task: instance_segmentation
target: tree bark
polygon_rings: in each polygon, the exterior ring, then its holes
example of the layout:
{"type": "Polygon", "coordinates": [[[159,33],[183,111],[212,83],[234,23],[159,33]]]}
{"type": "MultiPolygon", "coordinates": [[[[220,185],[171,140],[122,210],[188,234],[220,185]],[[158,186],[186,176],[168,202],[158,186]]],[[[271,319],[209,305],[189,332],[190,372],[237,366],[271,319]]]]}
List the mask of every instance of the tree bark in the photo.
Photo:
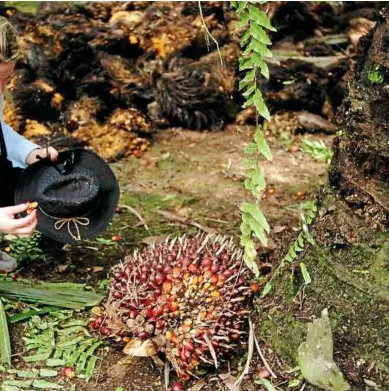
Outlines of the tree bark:
{"type": "Polygon", "coordinates": [[[307,321],[319,316],[322,308],[328,308],[334,334],[335,360],[338,364],[355,390],[366,390],[364,379],[369,379],[388,390],[389,383],[389,143],[389,11],[384,9],[375,29],[360,40],[355,71],[349,85],[349,94],[339,115],[338,129],[341,133],[334,143],[334,158],[329,171],[329,183],[318,197],[319,212],[314,225],[311,229],[316,241],[316,246],[312,246],[289,268],[285,268],[277,282],[275,295],[265,299],[274,303],[271,311],[263,312],[259,334],[281,355],[295,362],[298,347],[305,337],[307,321]],[[312,278],[312,283],[302,291],[303,279],[297,265],[303,259],[312,278]]]}

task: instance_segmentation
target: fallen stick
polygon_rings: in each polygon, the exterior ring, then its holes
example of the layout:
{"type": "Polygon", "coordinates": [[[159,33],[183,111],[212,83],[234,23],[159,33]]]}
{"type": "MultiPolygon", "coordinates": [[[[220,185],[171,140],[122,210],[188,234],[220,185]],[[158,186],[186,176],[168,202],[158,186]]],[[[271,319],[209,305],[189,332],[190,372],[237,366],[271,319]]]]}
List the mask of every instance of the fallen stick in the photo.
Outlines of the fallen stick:
{"type": "Polygon", "coordinates": [[[215,222],[215,223],[226,224],[230,223],[230,222],[225,220],[221,220],[210,218],[204,217],[205,220],[215,222]]]}
{"type": "Polygon", "coordinates": [[[296,60],[307,62],[313,64],[318,67],[323,68],[336,64],[338,61],[347,57],[343,55],[331,56],[319,56],[315,57],[311,56],[310,57],[306,57],[299,55],[286,56],[281,54],[282,55],[278,55],[275,52],[272,58],[266,58],[266,62],[276,65],[280,65],[281,62],[291,59],[296,60]]]}
{"type": "Polygon", "coordinates": [[[118,208],[122,208],[127,210],[134,214],[139,220],[142,226],[143,225],[147,231],[150,231],[145,221],[139,212],[137,211],[133,208],[127,205],[122,204],[118,206],[120,207],[118,208]]]}
{"type": "Polygon", "coordinates": [[[193,226],[207,233],[212,234],[216,232],[217,231],[212,228],[203,226],[200,224],[196,222],[177,215],[171,212],[162,210],[158,210],[157,213],[171,221],[176,221],[182,224],[186,225],[193,226]]]}
{"type": "Polygon", "coordinates": [[[260,348],[258,341],[254,333],[254,340],[256,347],[261,359],[263,362],[266,368],[274,379],[277,379],[277,377],[271,368],[264,356],[261,349],[260,348]]]}
{"type": "Polygon", "coordinates": [[[235,386],[239,386],[242,382],[245,375],[248,374],[253,356],[254,350],[254,340],[255,342],[254,327],[251,318],[249,318],[249,327],[250,327],[248,343],[248,354],[246,363],[243,371],[235,383],[235,386]]]}

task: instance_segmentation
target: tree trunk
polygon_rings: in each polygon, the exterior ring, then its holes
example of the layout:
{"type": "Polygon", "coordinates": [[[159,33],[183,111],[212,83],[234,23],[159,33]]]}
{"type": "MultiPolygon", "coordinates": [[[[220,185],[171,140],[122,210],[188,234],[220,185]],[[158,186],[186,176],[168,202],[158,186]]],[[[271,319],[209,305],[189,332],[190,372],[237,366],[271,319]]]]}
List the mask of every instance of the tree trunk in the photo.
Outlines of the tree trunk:
{"type": "Polygon", "coordinates": [[[315,224],[312,229],[317,245],[308,249],[298,261],[304,260],[313,281],[305,290],[301,291],[303,279],[296,267],[293,280],[287,267],[277,282],[276,295],[265,299],[275,303],[271,312],[263,312],[259,334],[281,355],[295,361],[298,347],[306,335],[306,323],[319,314],[323,308],[328,308],[334,335],[335,360],[355,390],[366,390],[364,379],[369,379],[388,390],[389,383],[389,144],[389,12],[385,9],[375,29],[360,40],[355,73],[349,84],[349,94],[339,115],[338,130],[342,133],[334,142],[334,158],[329,171],[329,185],[320,193],[318,203],[319,209],[315,224]]]}

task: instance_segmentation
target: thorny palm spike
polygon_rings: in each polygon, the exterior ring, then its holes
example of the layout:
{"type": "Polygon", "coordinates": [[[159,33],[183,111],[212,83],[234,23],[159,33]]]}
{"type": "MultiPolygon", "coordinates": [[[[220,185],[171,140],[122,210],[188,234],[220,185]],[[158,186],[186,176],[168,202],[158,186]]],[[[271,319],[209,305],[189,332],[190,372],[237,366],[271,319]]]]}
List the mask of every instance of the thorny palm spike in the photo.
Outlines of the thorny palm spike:
{"type": "Polygon", "coordinates": [[[177,237],[174,237],[171,241],[169,249],[170,253],[172,251],[177,240],[177,237]]]}

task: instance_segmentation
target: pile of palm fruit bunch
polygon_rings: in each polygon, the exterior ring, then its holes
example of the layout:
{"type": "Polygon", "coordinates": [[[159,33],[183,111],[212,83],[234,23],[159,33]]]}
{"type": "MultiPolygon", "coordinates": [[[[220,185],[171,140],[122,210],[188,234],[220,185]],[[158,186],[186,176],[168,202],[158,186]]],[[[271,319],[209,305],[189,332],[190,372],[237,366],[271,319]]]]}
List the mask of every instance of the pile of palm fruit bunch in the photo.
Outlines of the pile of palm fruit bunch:
{"type": "MultiPolygon", "coordinates": [[[[270,76],[270,80],[257,79],[270,111],[277,119],[283,121],[287,116],[296,131],[316,131],[335,132],[334,127],[331,123],[335,118],[336,112],[342,103],[347,90],[347,80],[355,62],[357,44],[361,36],[367,34],[374,26],[384,3],[380,2],[269,2],[266,6],[269,19],[277,31],[270,33],[272,57],[267,59],[270,76]]],[[[237,117],[238,123],[255,123],[255,111],[248,109],[237,117]]]]}
{"type": "MultiPolygon", "coordinates": [[[[141,355],[157,355],[161,352],[169,360],[180,378],[187,380],[201,366],[217,365],[218,361],[238,350],[244,348],[247,343],[247,322],[251,307],[253,294],[258,290],[258,284],[252,282],[253,275],[243,262],[241,250],[234,245],[232,239],[213,235],[198,235],[192,238],[178,237],[168,239],[162,244],[152,246],[125,258],[123,262],[114,267],[109,289],[109,296],[98,312],[94,310],[94,315],[90,322],[90,329],[123,345],[126,343],[139,349],[141,340],[153,353],[141,355]]],[[[130,349],[126,352],[136,355],[136,350],[130,349]]]]}
{"type": "Polygon", "coordinates": [[[128,155],[138,156],[148,147],[153,132],[157,126],[181,126],[198,129],[219,129],[231,115],[239,46],[232,43],[224,17],[228,5],[223,2],[208,2],[203,5],[204,18],[208,28],[223,45],[222,52],[226,66],[222,67],[218,54],[208,50],[197,3],[141,2],[64,2],[53,4],[40,1],[35,14],[25,13],[13,7],[3,5],[0,12],[11,20],[19,32],[22,56],[8,85],[13,99],[5,105],[5,119],[15,130],[36,141],[48,141],[58,147],[77,144],[89,146],[107,160],[115,160],[128,155]]]}
{"type": "MultiPolygon", "coordinates": [[[[36,13],[27,13],[17,9],[9,2],[1,3],[0,13],[10,19],[20,33],[22,57],[9,83],[13,101],[6,103],[5,120],[26,137],[42,142],[46,140],[58,147],[73,145],[88,145],[109,161],[131,155],[140,156],[148,147],[154,131],[160,128],[176,126],[192,129],[219,130],[227,123],[235,121],[244,101],[237,88],[242,75],[238,70],[239,45],[241,33],[237,27],[237,15],[230,7],[229,2],[201,2],[202,14],[197,2],[157,2],[130,1],[126,2],[37,2],[36,13]]],[[[379,2],[272,2],[257,6],[267,8],[272,23],[278,30],[271,34],[273,58],[269,59],[270,81],[257,78],[272,113],[287,110],[310,113],[331,120],[344,95],[346,78],[357,39],[372,27],[378,14],[379,2]]],[[[248,122],[249,114],[240,118],[240,123],[248,122]]]]}

